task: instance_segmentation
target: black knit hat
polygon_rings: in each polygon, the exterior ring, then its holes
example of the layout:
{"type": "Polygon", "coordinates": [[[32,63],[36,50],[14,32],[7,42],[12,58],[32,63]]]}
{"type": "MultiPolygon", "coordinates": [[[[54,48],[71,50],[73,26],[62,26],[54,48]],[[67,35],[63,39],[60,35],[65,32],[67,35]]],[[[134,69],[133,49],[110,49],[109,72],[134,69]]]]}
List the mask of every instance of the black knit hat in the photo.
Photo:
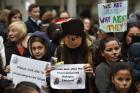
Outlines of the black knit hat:
{"type": "Polygon", "coordinates": [[[64,37],[67,35],[77,35],[82,37],[85,36],[84,27],[84,25],[82,21],[78,19],[72,19],[66,22],[63,22],[61,25],[63,33],[62,31],[63,38],[64,37]]]}

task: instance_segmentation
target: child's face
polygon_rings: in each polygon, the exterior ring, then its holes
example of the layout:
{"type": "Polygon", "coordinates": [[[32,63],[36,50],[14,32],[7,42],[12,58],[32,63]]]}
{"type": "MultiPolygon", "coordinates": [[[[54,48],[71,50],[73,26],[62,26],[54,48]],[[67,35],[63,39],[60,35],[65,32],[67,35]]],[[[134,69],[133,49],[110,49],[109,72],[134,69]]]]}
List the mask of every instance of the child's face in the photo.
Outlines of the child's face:
{"type": "Polygon", "coordinates": [[[115,86],[116,90],[120,92],[121,93],[127,93],[131,86],[132,82],[132,78],[131,73],[127,70],[122,70],[118,71],[112,78],[112,81],[115,86]]]}
{"type": "Polygon", "coordinates": [[[41,59],[43,56],[44,58],[44,56],[46,52],[45,46],[41,43],[39,42],[33,42],[31,47],[32,49],[32,55],[37,59],[41,59]]]}

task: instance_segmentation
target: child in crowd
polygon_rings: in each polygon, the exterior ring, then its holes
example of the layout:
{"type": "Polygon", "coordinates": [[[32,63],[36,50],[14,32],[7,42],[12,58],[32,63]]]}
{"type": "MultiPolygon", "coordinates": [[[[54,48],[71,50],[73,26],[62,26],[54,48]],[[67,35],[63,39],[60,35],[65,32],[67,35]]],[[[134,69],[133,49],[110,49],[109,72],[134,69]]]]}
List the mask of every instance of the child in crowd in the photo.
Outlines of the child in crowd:
{"type": "Polygon", "coordinates": [[[31,35],[31,36],[28,41],[28,48],[30,52],[31,58],[44,61],[50,61],[51,57],[51,53],[50,44],[49,40],[46,34],[44,33],[46,32],[37,31],[35,32],[31,35]]]}
{"type": "Polygon", "coordinates": [[[137,93],[133,91],[134,87],[133,89],[134,85],[133,87],[134,79],[134,75],[132,74],[134,74],[132,69],[130,65],[128,63],[124,62],[119,62],[115,64],[112,68],[111,74],[112,82],[114,86],[111,92],[109,93],[137,93]]]}

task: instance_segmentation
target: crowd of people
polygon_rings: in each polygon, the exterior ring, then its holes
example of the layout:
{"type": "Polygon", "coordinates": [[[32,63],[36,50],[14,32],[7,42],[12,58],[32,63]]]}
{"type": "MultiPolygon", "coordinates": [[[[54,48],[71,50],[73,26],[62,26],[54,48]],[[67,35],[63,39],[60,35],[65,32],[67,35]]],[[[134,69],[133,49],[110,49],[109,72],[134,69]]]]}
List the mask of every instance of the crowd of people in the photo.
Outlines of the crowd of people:
{"type": "Polygon", "coordinates": [[[140,13],[136,12],[132,13],[128,20],[127,25],[127,31],[120,33],[124,35],[123,36],[121,41],[120,38],[116,37],[115,33],[106,33],[98,27],[93,26],[92,19],[87,17],[83,18],[71,18],[69,13],[66,11],[61,11],[57,18],[52,11],[46,11],[40,18],[40,10],[39,5],[35,4],[31,4],[28,9],[28,18],[26,22],[23,22],[22,17],[22,13],[18,9],[14,9],[10,11],[3,11],[5,10],[0,11],[0,72],[0,93],[42,93],[39,87],[35,83],[25,81],[21,82],[14,87],[12,81],[8,79],[6,75],[10,72],[10,62],[12,54],[14,54],[25,57],[43,61],[51,62],[51,57],[56,57],[58,62],[62,61],[66,64],[84,64],[84,68],[86,75],[86,89],[76,89],[72,90],[62,89],[54,89],[49,85],[50,81],[50,72],[53,70],[50,65],[46,71],[46,80],[47,86],[43,89],[45,89],[46,93],[140,93],[140,13]]]}

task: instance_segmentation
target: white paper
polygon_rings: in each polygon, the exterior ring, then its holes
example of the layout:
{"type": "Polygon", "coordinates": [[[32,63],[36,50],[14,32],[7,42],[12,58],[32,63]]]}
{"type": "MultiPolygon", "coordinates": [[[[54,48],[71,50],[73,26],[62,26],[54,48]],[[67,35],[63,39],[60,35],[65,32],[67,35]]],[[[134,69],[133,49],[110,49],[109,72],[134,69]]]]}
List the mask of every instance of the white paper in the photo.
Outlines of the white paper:
{"type": "Polygon", "coordinates": [[[12,55],[10,63],[10,67],[11,71],[10,71],[12,79],[13,79],[13,82],[15,85],[22,81],[27,81],[32,82],[36,84],[41,88],[44,85],[46,85],[46,78],[45,71],[46,67],[50,64],[50,62],[46,62],[32,59],[28,58],[15,55],[12,55]]]}
{"type": "Polygon", "coordinates": [[[56,68],[56,69],[51,71],[50,77],[51,87],[55,89],[85,89],[85,76],[86,78],[85,74],[84,67],[83,69],[84,64],[63,64],[65,65],[60,65],[57,67],[56,68]]]}

